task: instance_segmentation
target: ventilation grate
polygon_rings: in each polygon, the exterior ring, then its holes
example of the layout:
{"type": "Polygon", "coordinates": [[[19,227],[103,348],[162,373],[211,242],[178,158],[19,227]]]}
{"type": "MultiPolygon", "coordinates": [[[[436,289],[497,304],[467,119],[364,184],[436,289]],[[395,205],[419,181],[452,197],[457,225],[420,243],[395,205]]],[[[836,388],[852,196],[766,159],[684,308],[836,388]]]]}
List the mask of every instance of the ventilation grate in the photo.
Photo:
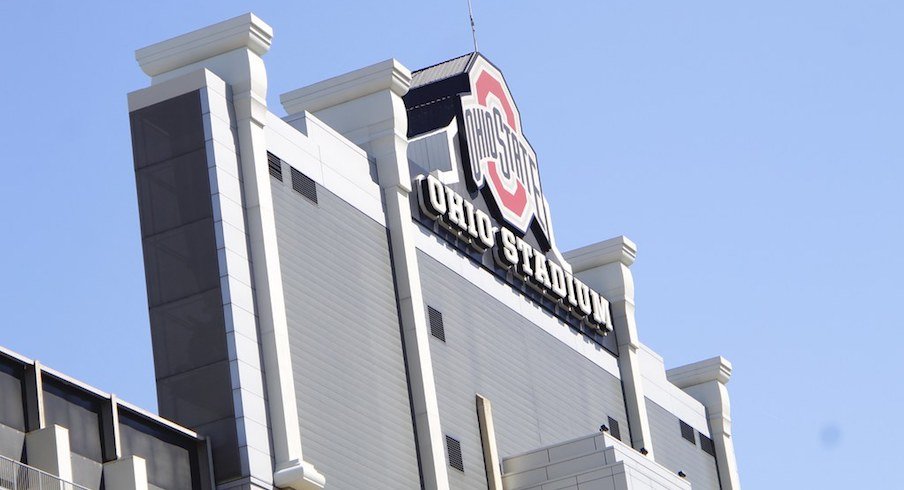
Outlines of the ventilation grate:
{"type": "Polygon", "coordinates": [[[454,468],[460,471],[464,471],[461,447],[460,441],[447,435],[445,435],[449,465],[454,468]]]}
{"type": "Polygon", "coordinates": [[[706,436],[701,433],[700,436],[700,445],[702,450],[711,456],[715,457],[715,451],[714,444],[712,439],[706,436]]]}
{"type": "Polygon", "coordinates": [[[688,424],[683,421],[679,420],[681,434],[683,438],[691,443],[696,445],[695,438],[695,432],[693,428],[688,424]]]}
{"type": "Polygon", "coordinates": [[[282,179],[282,161],[276,156],[269,152],[267,153],[268,159],[268,163],[269,171],[270,175],[280,181],[284,180],[282,179]]]}
{"type": "Polygon", "coordinates": [[[619,440],[622,440],[621,437],[619,425],[618,421],[612,418],[613,417],[608,417],[608,423],[609,431],[610,435],[619,440]]]}
{"type": "Polygon", "coordinates": [[[446,341],[442,313],[432,307],[428,306],[428,312],[431,334],[435,337],[444,342],[446,341]]]}
{"type": "Polygon", "coordinates": [[[294,168],[290,167],[291,169],[292,188],[314,203],[318,203],[316,182],[312,179],[294,168]]]}

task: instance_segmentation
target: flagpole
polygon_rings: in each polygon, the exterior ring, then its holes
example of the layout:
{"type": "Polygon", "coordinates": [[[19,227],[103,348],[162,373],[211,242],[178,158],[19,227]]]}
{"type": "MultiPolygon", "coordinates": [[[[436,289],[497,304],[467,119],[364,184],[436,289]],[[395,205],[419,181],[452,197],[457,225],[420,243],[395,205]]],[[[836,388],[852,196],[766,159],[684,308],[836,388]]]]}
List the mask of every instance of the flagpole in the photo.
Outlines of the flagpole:
{"type": "Polygon", "coordinates": [[[474,52],[478,52],[478,46],[476,33],[476,29],[473,14],[471,0],[468,0],[468,8],[471,28],[472,32],[472,36],[474,48],[474,52]]]}

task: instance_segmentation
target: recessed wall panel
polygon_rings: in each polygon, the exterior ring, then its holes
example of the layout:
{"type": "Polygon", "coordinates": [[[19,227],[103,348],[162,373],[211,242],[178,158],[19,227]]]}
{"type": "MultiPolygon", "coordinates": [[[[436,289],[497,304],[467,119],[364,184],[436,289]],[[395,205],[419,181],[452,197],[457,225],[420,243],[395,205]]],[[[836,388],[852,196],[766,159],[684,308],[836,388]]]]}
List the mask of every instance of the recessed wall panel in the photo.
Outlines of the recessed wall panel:
{"type": "MultiPolygon", "coordinates": [[[[431,337],[431,349],[442,430],[460,441],[465,472],[449,472],[453,488],[487,488],[486,477],[474,397],[478,393],[491,400],[499,455],[503,458],[595,432],[612,417],[627,428],[627,422],[620,380],[428,255],[419,251],[418,256],[425,303],[443,312],[445,342],[431,337]]],[[[610,354],[600,347],[602,355],[610,354]]]]}
{"type": "Polygon", "coordinates": [[[680,419],[661,406],[646,398],[647,409],[656,462],[675,472],[681,471],[685,473],[694,490],[716,490],[720,488],[715,458],[707,453],[698,445],[693,443],[682,437],[680,419]]]}
{"type": "Polygon", "coordinates": [[[326,476],[328,488],[346,489],[419,488],[420,484],[396,301],[385,228],[318,184],[317,204],[291,188],[291,184],[271,178],[295,383],[304,457],[326,476]]]}

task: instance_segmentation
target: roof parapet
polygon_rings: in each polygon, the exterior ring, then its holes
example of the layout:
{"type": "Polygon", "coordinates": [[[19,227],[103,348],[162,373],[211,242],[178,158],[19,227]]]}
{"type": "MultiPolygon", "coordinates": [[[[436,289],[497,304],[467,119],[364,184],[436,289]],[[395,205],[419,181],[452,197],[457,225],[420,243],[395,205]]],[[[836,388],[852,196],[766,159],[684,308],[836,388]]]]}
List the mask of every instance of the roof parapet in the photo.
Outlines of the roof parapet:
{"type": "Polygon", "coordinates": [[[717,381],[722,384],[726,384],[730,379],[732,371],[732,365],[727,359],[721,356],[717,356],[712,358],[674,368],[667,371],[667,377],[670,382],[682,389],[711,381],[717,381]]]}
{"type": "Polygon", "coordinates": [[[572,266],[575,273],[581,272],[614,262],[619,262],[629,267],[634,263],[637,253],[637,245],[624,234],[616,237],[563,253],[564,257],[572,266]]]}
{"type": "Polygon", "coordinates": [[[225,21],[175,37],[137,50],[135,56],[142,70],[148,75],[152,77],[231,51],[242,48],[248,48],[260,57],[270,49],[273,33],[272,27],[250,12],[225,21]]]}
{"type": "Polygon", "coordinates": [[[295,90],[280,95],[280,101],[288,114],[294,114],[304,111],[315,113],[323,109],[330,107],[383,90],[389,89],[398,96],[402,96],[406,94],[411,83],[412,77],[411,71],[395,59],[389,59],[384,61],[295,90]]]}

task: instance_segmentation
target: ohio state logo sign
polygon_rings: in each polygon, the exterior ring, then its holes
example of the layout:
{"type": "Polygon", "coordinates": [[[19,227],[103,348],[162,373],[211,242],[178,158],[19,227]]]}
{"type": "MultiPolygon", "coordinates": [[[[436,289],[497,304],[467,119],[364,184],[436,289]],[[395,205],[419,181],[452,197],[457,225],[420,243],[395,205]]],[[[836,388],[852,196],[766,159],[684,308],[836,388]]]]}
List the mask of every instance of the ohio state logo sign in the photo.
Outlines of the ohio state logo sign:
{"type": "Polygon", "coordinates": [[[526,233],[532,222],[536,222],[547,243],[552,243],[549,216],[549,208],[541,187],[536,154],[522,133],[520,115],[500,72],[482,57],[478,57],[469,71],[471,93],[461,97],[470,168],[466,171],[470,185],[476,189],[488,188],[502,218],[516,230],[526,233]]]}

